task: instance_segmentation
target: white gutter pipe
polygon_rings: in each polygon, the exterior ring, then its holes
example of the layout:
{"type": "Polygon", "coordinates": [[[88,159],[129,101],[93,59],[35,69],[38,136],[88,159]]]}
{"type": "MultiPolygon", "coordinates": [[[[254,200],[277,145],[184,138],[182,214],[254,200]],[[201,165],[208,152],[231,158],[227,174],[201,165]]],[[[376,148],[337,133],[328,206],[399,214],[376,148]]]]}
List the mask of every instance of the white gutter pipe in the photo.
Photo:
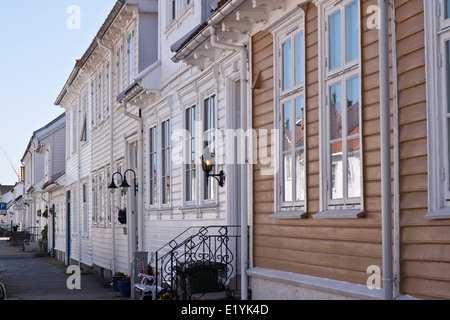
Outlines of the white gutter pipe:
{"type": "MultiPolygon", "coordinates": [[[[72,137],[77,139],[77,182],[76,184],[77,186],[75,194],[77,194],[76,201],[73,201],[74,205],[78,205],[78,240],[79,252],[78,267],[81,268],[82,250],[82,216],[80,208],[79,202],[80,203],[82,202],[80,188],[81,172],[80,174],[81,166],[81,140],[76,137],[72,137]]],[[[69,90],[68,88],[68,92],[72,92],[78,96],[78,106],[80,106],[78,112],[80,117],[81,109],[81,91],[78,92],[69,90]]],[[[69,258],[69,264],[70,262],[70,256],[69,258]]]]}
{"type": "Polygon", "coordinates": [[[399,184],[399,131],[398,98],[398,82],[397,78],[398,76],[396,38],[396,19],[395,0],[391,0],[391,21],[392,55],[393,91],[393,98],[394,142],[394,232],[393,230],[394,237],[393,241],[394,247],[394,264],[393,269],[394,273],[394,300],[400,295],[400,208],[399,197],[400,193],[399,184]]]}
{"type": "MultiPolygon", "coordinates": [[[[112,80],[112,58],[113,52],[112,48],[106,47],[98,37],[97,42],[98,46],[102,48],[106,51],[110,53],[110,73],[108,76],[108,86],[110,89],[108,103],[109,107],[110,119],[110,155],[109,153],[110,161],[110,165],[111,177],[115,171],[114,169],[113,152],[114,148],[113,129],[113,108],[112,103],[113,99],[112,80]]],[[[112,250],[112,273],[114,274],[116,270],[116,246],[115,233],[116,235],[115,220],[114,207],[114,198],[109,192],[110,201],[110,205],[107,210],[113,210],[110,212],[111,218],[112,250]]]]}
{"type": "Polygon", "coordinates": [[[390,112],[389,63],[389,26],[388,22],[389,8],[388,0],[378,0],[378,4],[380,12],[379,46],[380,86],[380,123],[381,155],[381,179],[382,184],[381,188],[382,196],[382,245],[383,275],[383,291],[385,300],[393,300],[393,269],[392,246],[392,222],[391,199],[391,147],[390,112]]]}
{"type": "MultiPolygon", "coordinates": [[[[242,166],[241,195],[241,296],[242,300],[248,300],[248,279],[246,275],[246,272],[248,268],[248,238],[249,234],[248,229],[248,194],[243,190],[247,190],[248,174],[248,160],[246,157],[246,164],[242,166]]],[[[233,45],[221,43],[217,41],[215,28],[210,24],[209,30],[211,35],[210,39],[212,47],[224,50],[234,51],[241,54],[241,129],[246,130],[248,126],[247,119],[247,101],[246,92],[248,80],[247,73],[247,69],[248,53],[246,47],[242,45],[233,45]]]]}

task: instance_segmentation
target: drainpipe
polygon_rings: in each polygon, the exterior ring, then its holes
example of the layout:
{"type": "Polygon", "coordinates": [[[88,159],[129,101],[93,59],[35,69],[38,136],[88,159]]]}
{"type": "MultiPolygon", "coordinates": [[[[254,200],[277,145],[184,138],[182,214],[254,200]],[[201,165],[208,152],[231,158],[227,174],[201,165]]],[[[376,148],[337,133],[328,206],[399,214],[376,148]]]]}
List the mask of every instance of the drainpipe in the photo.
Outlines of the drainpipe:
{"type": "MultiPolygon", "coordinates": [[[[139,251],[143,251],[143,243],[144,239],[143,226],[143,189],[144,185],[143,174],[143,120],[141,112],[141,109],[139,109],[139,115],[137,116],[127,111],[127,106],[123,105],[122,108],[124,115],[129,117],[137,121],[138,127],[138,190],[138,206],[137,210],[138,218],[138,236],[139,240],[138,249],[139,251]]],[[[135,223],[134,219],[131,219],[132,223],[131,230],[132,228],[132,240],[135,234],[135,223]]],[[[132,243],[132,246],[135,246],[135,243],[132,243]]]]}
{"type": "MultiPolygon", "coordinates": [[[[247,119],[247,100],[245,95],[248,81],[247,74],[247,69],[248,53],[246,47],[242,45],[233,45],[221,43],[217,41],[215,28],[210,24],[209,30],[211,35],[210,39],[212,47],[214,47],[219,49],[233,51],[241,54],[241,129],[245,130],[248,126],[247,119]]],[[[241,192],[241,294],[242,300],[248,300],[248,279],[246,275],[246,272],[248,268],[248,247],[249,243],[248,239],[249,235],[248,228],[248,196],[247,192],[241,192]]],[[[246,159],[246,164],[242,166],[242,171],[241,190],[247,190],[248,174],[248,159],[246,159]]]]}
{"type": "MultiPolygon", "coordinates": [[[[77,201],[73,203],[78,206],[78,240],[79,252],[78,267],[81,268],[82,250],[82,217],[81,210],[84,208],[80,207],[80,203],[82,203],[80,188],[80,184],[81,176],[80,172],[81,168],[81,143],[79,137],[75,137],[77,140],[77,183],[76,182],[77,187],[76,191],[77,197],[77,201]]],[[[81,91],[72,91],[67,89],[78,96],[78,106],[81,106],[81,91]]],[[[78,112],[81,113],[81,107],[78,112]]],[[[70,262],[70,256],[69,258],[69,264],[70,262]]]]}
{"type": "Polygon", "coordinates": [[[394,299],[398,297],[400,293],[399,283],[400,281],[400,203],[399,194],[400,196],[399,187],[399,138],[398,99],[398,91],[397,68],[396,30],[396,19],[395,0],[391,0],[391,18],[392,56],[393,90],[393,98],[394,142],[394,232],[394,240],[393,238],[394,248],[394,299]]]}
{"type": "Polygon", "coordinates": [[[390,120],[389,56],[389,26],[388,22],[389,8],[388,0],[378,0],[378,4],[380,12],[379,47],[380,87],[380,118],[381,160],[381,176],[382,184],[381,188],[382,196],[382,245],[383,275],[383,291],[385,300],[393,300],[393,269],[392,246],[392,231],[391,190],[391,163],[390,120]]]}
{"type": "MultiPolygon", "coordinates": [[[[109,147],[110,155],[109,153],[110,161],[110,168],[111,176],[115,172],[114,168],[113,153],[114,148],[113,129],[113,110],[112,103],[113,99],[112,80],[112,74],[111,70],[112,66],[112,62],[113,50],[102,43],[101,39],[97,38],[97,44],[106,51],[110,53],[110,74],[108,74],[108,80],[109,84],[108,85],[110,89],[109,95],[110,95],[108,103],[109,107],[110,119],[110,149],[109,147]]],[[[114,206],[114,197],[110,195],[110,207],[113,212],[110,212],[111,218],[112,251],[112,274],[114,274],[116,270],[116,243],[115,236],[116,232],[115,225],[115,216],[114,214],[115,210],[113,210],[114,206]]]]}

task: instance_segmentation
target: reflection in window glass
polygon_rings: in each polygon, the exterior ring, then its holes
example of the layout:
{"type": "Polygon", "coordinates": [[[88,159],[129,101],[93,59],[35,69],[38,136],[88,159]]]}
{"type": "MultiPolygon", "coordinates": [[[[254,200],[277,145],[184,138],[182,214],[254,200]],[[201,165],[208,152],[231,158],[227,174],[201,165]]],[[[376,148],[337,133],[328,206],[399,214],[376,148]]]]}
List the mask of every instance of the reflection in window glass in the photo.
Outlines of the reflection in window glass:
{"type": "Polygon", "coordinates": [[[331,145],[331,199],[343,199],[343,172],[342,163],[343,165],[342,158],[342,142],[338,142],[331,145]]]}
{"type": "Polygon", "coordinates": [[[186,177],[186,201],[194,201],[196,198],[196,172],[195,159],[196,161],[195,144],[196,139],[195,130],[196,112],[196,108],[194,105],[193,107],[186,109],[186,129],[189,133],[186,143],[187,151],[187,158],[185,163],[186,177]]]}
{"type": "Polygon", "coordinates": [[[450,0],[446,0],[445,3],[445,19],[446,19],[450,18],[450,0]]]}
{"type": "Polygon", "coordinates": [[[306,188],[305,173],[305,154],[303,149],[301,150],[296,152],[296,201],[304,201],[305,199],[306,188]]]}
{"type": "Polygon", "coordinates": [[[340,82],[330,87],[330,104],[329,102],[330,108],[330,134],[331,140],[339,139],[342,138],[342,86],[340,82]]]}
{"type": "Polygon", "coordinates": [[[282,84],[282,89],[285,90],[291,87],[292,83],[292,69],[291,44],[291,40],[289,40],[282,44],[283,67],[282,84]]]}
{"type": "Polygon", "coordinates": [[[168,120],[163,122],[161,128],[162,135],[161,139],[162,145],[162,203],[167,205],[170,201],[170,165],[171,167],[170,158],[170,121],[168,120]]]}
{"type": "Polygon", "coordinates": [[[150,204],[153,205],[157,203],[157,138],[156,127],[154,127],[150,129],[150,160],[150,204]]]}
{"type": "Polygon", "coordinates": [[[341,54],[341,11],[337,11],[337,12],[329,16],[329,56],[330,54],[329,61],[329,66],[330,70],[335,68],[341,66],[342,61],[341,54]]]}
{"type": "Polygon", "coordinates": [[[357,12],[358,6],[357,1],[354,1],[346,6],[346,62],[349,62],[357,58],[358,58],[358,11],[357,12]]]}
{"type": "Polygon", "coordinates": [[[348,79],[346,84],[347,86],[347,135],[350,136],[357,134],[359,134],[359,115],[360,111],[359,96],[359,80],[358,76],[348,79]]]}
{"type": "Polygon", "coordinates": [[[295,85],[297,85],[303,82],[304,80],[304,37],[303,32],[295,36],[295,85]]]}
{"type": "Polygon", "coordinates": [[[348,141],[347,146],[347,161],[348,171],[347,175],[348,183],[348,198],[357,198],[361,196],[361,187],[360,183],[361,179],[361,167],[360,146],[360,142],[358,137],[357,139],[353,139],[348,141]]]}
{"type": "Polygon", "coordinates": [[[283,151],[290,151],[292,148],[292,105],[291,100],[283,105],[283,151]]]}

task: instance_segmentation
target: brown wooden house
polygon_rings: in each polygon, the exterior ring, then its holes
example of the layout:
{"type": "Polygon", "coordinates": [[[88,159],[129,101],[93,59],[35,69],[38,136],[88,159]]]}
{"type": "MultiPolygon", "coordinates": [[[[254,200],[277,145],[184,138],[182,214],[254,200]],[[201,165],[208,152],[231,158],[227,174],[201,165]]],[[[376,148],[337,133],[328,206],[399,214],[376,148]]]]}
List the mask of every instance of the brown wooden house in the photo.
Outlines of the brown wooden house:
{"type": "MultiPolygon", "coordinates": [[[[377,27],[377,1],[373,0],[331,1],[285,1],[282,13],[273,13],[264,27],[251,37],[251,71],[258,84],[252,91],[253,129],[282,129],[291,117],[303,118],[305,135],[304,158],[294,148],[285,153],[284,146],[280,146],[278,166],[274,175],[261,174],[264,164],[253,165],[252,265],[248,272],[253,297],[259,299],[342,298],[383,298],[382,291],[368,288],[375,275],[374,270],[382,271],[381,155],[380,150],[379,35],[377,27]],[[304,99],[301,115],[287,109],[298,97],[304,99]]],[[[391,143],[393,276],[394,298],[406,296],[429,299],[450,299],[450,217],[447,210],[448,170],[448,120],[441,124],[441,117],[448,119],[446,91],[448,86],[445,68],[449,68],[449,47],[443,35],[438,35],[447,23],[447,1],[395,0],[389,12],[390,40],[391,143]],[[434,131],[434,141],[428,136],[434,131]]]]}

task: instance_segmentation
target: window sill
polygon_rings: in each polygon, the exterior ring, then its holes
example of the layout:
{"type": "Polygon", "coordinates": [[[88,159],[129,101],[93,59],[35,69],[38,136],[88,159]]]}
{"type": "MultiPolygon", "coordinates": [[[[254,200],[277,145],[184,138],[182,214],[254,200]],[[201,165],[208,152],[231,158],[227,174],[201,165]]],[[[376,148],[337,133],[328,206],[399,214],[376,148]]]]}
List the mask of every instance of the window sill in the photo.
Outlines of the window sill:
{"type": "Polygon", "coordinates": [[[433,211],[428,212],[424,217],[424,219],[429,220],[435,220],[450,219],[450,207],[446,207],[433,211]]]}
{"type": "Polygon", "coordinates": [[[317,213],[312,216],[315,219],[356,219],[360,218],[365,217],[365,213],[363,210],[357,209],[341,209],[337,210],[330,210],[322,211],[317,213]]]}
{"type": "Polygon", "coordinates": [[[302,210],[298,210],[300,211],[280,211],[269,215],[269,219],[280,220],[302,219],[306,218],[308,215],[309,214],[302,210]]]}
{"type": "Polygon", "coordinates": [[[179,210],[182,211],[188,211],[205,210],[212,209],[216,209],[220,206],[216,203],[209,203],[211,204],[193,205],[189,205],[189,204],[183,207],[180,207],[179,210]]]}

